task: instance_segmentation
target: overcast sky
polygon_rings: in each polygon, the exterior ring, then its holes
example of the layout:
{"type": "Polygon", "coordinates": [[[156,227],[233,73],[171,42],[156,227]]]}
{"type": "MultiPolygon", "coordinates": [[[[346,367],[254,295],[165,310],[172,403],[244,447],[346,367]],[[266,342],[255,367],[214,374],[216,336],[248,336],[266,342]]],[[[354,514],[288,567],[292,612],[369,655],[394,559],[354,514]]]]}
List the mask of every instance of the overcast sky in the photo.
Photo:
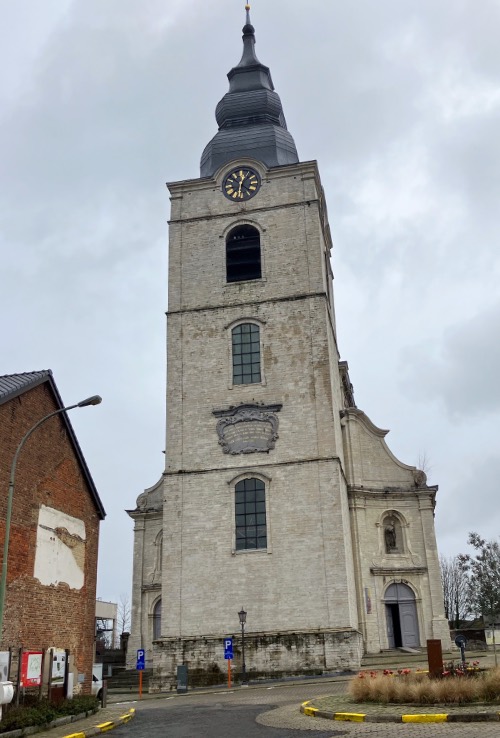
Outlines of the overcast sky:
{"type": "MultiPolygon", "coordinates": [[[[447,556],[464,550],[470,529],[489,537],[499,536],[500,424],[500,90],[500,0],[349,0],[255,0],[252,9],[259,59],[270,66],[301,161],[317,158],[327,199],[334,242],[333,269],[340,351],[349,363],[357,404],[379,427],[391,429],[387,444],[404,463],[416,464],[424,454],[430,467],[429,482],[440,486],[436,520],[439,547],[447,556]]],[[[240,60],[243,0],[19,0],[2,3],[0,39],[0,207],[2,374],[51,368],[67,405],[97,392],[104,397],[101,406],[73,411],[71,418],[108,515],[101,527],[98,597],[114,601],[131,591],[132,521],[123,510],[134,508],[137,496],[160,478],[164,463],[165,383],[165,311],[167,307],[167,224],[169,205],[165,182],[198,177],[201,151],[216,131],[214,108],[227,89],[226,72],[240,60]]]]}

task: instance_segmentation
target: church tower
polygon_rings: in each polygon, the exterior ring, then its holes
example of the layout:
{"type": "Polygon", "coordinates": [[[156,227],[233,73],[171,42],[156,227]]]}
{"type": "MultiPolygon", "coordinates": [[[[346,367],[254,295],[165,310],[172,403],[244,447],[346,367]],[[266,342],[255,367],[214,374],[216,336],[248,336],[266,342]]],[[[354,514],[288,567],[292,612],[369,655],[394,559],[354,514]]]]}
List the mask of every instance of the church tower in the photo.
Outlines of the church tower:
{"type": "MultiPolygon", "coordinates": [[[[192,673],[217,682],[224,670],[223,638],[234,635],[237,671],[241,666],[238,611],[246,610],[245,657],[247,674],[310,673],[359,668],[362,652],[387,646],[385,588],[394,583],[387,606],[392,608],[394,646],[406,626],[398,598],[406,593],[401,574],[430,577],[420,532],[407,530],[412,508],[420,522],[425,516],[429,547],[436,553],[432,513],[436,488],[428,488],[415,469],[398,462],[387,449],[381,432],[356,408],[346,362],[339,362],[330,261],[332,245],[324,194],[316,161],[300,162],[268,69],[255,55],[255,36],[248,5],[241,62],[228,73],[230,88],[215,110],[219,130],[202,153],[200,178],[168,184],[171,199],[167,357],[167,426],[166,469],[159,483],[139,497],[136,510],[128,512],[135,521],[132,650],[145,646],[154,669],[154,689],[169,689],[175,681],[177,665],[186,664],[192,673]]],[[[435,635],[431,625],[441,597],[436,580],[437,553],[418,619],[415,595],[410,606],[415,643],[435,635]]]]}

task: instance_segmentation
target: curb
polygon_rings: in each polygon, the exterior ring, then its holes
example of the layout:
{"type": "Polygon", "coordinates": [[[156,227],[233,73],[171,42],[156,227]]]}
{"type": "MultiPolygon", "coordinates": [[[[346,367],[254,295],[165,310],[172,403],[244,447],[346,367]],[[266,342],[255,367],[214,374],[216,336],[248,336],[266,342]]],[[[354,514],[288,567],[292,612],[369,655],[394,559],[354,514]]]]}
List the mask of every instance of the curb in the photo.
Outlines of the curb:
{"type": "Polygon", "coordinates": [[[128,722],[135,716],[135,709],[131,708],[127,713],[114,720],[102,723],[83,731],[66,735],[64,738],[89,738],[98,734],[107,732],[128,722]]]}
{"type": "Polygon", "coordinates": [[[311,701],[301,703],[300,712],[307,716],[316,717],[337,721],[351,722],[392,723],[433,723],[486,722],[496,722],[500,721],[500,713],[496,712],[490,713],[460,713],[450,714],[440,713],[396,715],[371,715],[364,713],[331,712],[320,710],[311,706],[311,701]]]}

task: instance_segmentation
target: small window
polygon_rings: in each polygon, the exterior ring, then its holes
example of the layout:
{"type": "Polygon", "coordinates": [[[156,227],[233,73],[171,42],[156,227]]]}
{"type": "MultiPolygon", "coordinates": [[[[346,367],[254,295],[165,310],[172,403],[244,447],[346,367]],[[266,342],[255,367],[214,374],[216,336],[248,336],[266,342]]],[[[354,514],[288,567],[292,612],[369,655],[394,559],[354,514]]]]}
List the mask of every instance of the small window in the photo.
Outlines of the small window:
{"type": "Polygon", "coordinates": [[[161,635],[161,620],[162,602],[160,598],[156,603],[153,610],[153,640],[158,640],[161,635]]]}
{"type": "Polygon", "coordinates": [[[226,272],[227,282],[234,282],[259,279],[261,278],[261,259],[260,236],[259,231],[254,227],[248,225],[244,225],[233,229],[226,238],[226,272]]]}
{"type": "Polygon", "coordinates": [[[236,533],[236,550],[267,549],[267,534],[265,488],[264,482],[255,478],[239,481],[235,487],[235,511],[236,533]]]}
{"type": "Polygon", "coordinates": [[[261,383],[261,361],[260,338],[260,329],[258,325],[249,323],[239,325],[232,330],[232,350],[233,372],[233,384],[237,385],[257,383],[261,383]]]}

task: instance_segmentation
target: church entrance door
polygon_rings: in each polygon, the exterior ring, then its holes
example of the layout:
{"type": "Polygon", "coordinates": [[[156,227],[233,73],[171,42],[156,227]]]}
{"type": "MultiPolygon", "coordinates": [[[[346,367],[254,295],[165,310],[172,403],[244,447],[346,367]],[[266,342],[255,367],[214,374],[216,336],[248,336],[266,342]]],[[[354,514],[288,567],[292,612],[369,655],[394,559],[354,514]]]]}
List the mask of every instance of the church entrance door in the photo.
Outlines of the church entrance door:
{"type": "Polygon", "coordinates": [[[420,646],[419,638],[418,619],[414,592],[407,585],[401,584],[391,584],[387,590],[385,596],[387,631],[389,648],[398,648],[402,647],[413,648],[420,646]]]}

